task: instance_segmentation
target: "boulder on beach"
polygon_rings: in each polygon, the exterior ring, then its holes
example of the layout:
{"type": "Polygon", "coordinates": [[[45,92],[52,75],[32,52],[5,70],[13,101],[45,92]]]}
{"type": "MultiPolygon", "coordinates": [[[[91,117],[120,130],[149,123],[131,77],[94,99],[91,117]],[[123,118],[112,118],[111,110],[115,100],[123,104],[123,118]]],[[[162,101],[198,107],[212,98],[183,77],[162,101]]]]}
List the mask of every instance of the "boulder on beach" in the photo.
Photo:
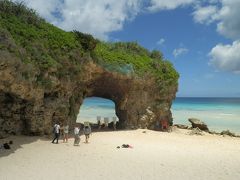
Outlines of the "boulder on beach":
{"type": "Polygon", "coordinates": [[[188,121],[191,122],[192,126],[192,128],[199,128],[201,130],[205,131],[209,131],[209,130],[206,124],[202,121],[198,119],[194,118],[189,118],[188,121]]]}

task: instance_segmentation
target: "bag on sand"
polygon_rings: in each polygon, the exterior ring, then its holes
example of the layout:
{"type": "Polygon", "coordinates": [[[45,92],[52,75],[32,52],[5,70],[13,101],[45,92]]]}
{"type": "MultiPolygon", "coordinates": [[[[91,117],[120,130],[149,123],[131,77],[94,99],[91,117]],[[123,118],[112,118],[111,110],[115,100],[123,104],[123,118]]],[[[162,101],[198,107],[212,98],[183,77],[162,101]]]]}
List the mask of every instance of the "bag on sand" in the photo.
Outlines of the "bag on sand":
{"type": "Polygon", "coordinates": [[[3,145],[4,149],[11,149],[8,143],[4,143],[3,145]]]}

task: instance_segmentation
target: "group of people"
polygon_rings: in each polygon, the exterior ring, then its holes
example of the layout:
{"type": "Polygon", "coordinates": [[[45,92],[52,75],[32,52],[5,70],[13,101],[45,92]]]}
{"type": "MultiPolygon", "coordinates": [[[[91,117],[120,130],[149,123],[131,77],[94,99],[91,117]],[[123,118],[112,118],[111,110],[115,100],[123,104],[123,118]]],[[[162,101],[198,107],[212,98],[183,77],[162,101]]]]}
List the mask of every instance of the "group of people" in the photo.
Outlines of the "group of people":
{"type": "MultiPolygon", "coordinates": [[[[66,123],[65,122],[62,128],[61,128],[59,123],[56,123],[53,128],[54,138],[52,141],[52,143],[55,143],[55,140],[57,145],[58,143],[59,138],[62,130],[63,133],[63,142],[66,143],[68,142],[69,129],[69,125],[66,123]]],[[[75,146],[79,145],[80,141],[80,137],[81,133],[80,134],[81,126],[81,125],[76,124],[73,131],[74,135],[74,144],[75,146]]],[[[84,123],[83,132],[85,136],[85,143],[87,143],[89,142],[89,138],[91,133],[91,127],[89,123],[84,123]]]]}
{"type": "MultiPolygon", "coordinates": [[[[108,117],[104,117],[103,122],[101,120],[101,116],[97,116],[97,121],[98,129],[100,130],[102,128],[108,128],[109,122],[109,118],[108,117]]],[[[115,131],[116,129],[117,118],[116,117],[112,117],[112,126],[115,131]]]]}

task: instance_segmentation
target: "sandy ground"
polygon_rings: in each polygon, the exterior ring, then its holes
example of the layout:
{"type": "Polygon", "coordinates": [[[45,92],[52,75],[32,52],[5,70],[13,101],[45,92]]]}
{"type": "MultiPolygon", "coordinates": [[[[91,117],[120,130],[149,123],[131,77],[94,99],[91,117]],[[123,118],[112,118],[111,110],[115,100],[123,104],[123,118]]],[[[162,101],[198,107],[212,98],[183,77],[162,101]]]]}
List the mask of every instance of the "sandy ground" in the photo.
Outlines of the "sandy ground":
{"type": "Polygon", "coordinates": [[[158,180],[162,179],[193,180],[240,180],[240,138],[223,137],[214,135],[195,136],[186,135],[187,131],[181,130],[170,133],[159,132],[139,129],[131,131],[101,132],[93,133],[88,144],[83,143],[85,137],[81,136],[80,146],[73,146],[73,139],[70,139],[68,143],[52,144],[49,139],[45,138],[20,136],[8,138],[14,141],[11,151],[0,150],[0,180],[73,180],[77,179],[86,180],[125,180],[129,179],[138,180],[158,180]],[[133,148],[122,149],[115,148],[123,144],[131,144],[133,148]]]}

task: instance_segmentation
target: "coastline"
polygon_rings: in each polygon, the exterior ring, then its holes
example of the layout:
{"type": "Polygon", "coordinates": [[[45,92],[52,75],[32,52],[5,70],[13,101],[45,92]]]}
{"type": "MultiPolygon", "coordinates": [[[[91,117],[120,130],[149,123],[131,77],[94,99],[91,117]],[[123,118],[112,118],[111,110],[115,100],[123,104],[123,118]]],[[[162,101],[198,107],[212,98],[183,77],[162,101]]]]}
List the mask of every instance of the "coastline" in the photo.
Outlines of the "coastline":
{"type": "MultiPolygon", "coordinates": [[[[188,118],[194,117],[199,119],[205,122],[208,126],[210,130],[215,131],[222,132],[220,131],[230,130],[230,131],[240,135],[240,98],[226,97],[193,97],[177,97],[173,103],[171,110],[173,117],[173,124],[180,124],[189,125],[188,118]]],[[[87,120],[94,123],[97,123],[96,116],[107,117],[112,118],[115,113],[115,107],[114,103],[106,99],[92,97],[90,98],[86,98],[80,109],[81,112],[78,115],[77,122],[83,122],[87,120]]]]}
{"type": "Polygon", "coordinates": [[[95,132],[90,138],[90,144],[83,143],[85,137],[81,136],[80,146],[74,147],[72,137],[68,143],[51,144],[49,139],[36,137],[16,136],[10,137],[6,140],[12,139],[14,142],[12,150],[6,151],[0,153],[0,173],[4,180],[20,179],[27,180],[33,179],[37,180],[44,179],[56,179],[60,180],[65,179],[73,179],[80,178],[85,180],[102,179],[108,180],[117,179],[134,179],[138,180],[145,179],[151,180],[170,179],[240,179],[240,173],[239,167],[240,159],[239,153],[240,149],[240,138],[226,137],[206,133],[202,136],[188,135],[191,130],[177,129],[170,133],[142,129],[126,131],[95,132]],[[134,148],[115,148],[123,144],[130,144],[134,148]]]}

